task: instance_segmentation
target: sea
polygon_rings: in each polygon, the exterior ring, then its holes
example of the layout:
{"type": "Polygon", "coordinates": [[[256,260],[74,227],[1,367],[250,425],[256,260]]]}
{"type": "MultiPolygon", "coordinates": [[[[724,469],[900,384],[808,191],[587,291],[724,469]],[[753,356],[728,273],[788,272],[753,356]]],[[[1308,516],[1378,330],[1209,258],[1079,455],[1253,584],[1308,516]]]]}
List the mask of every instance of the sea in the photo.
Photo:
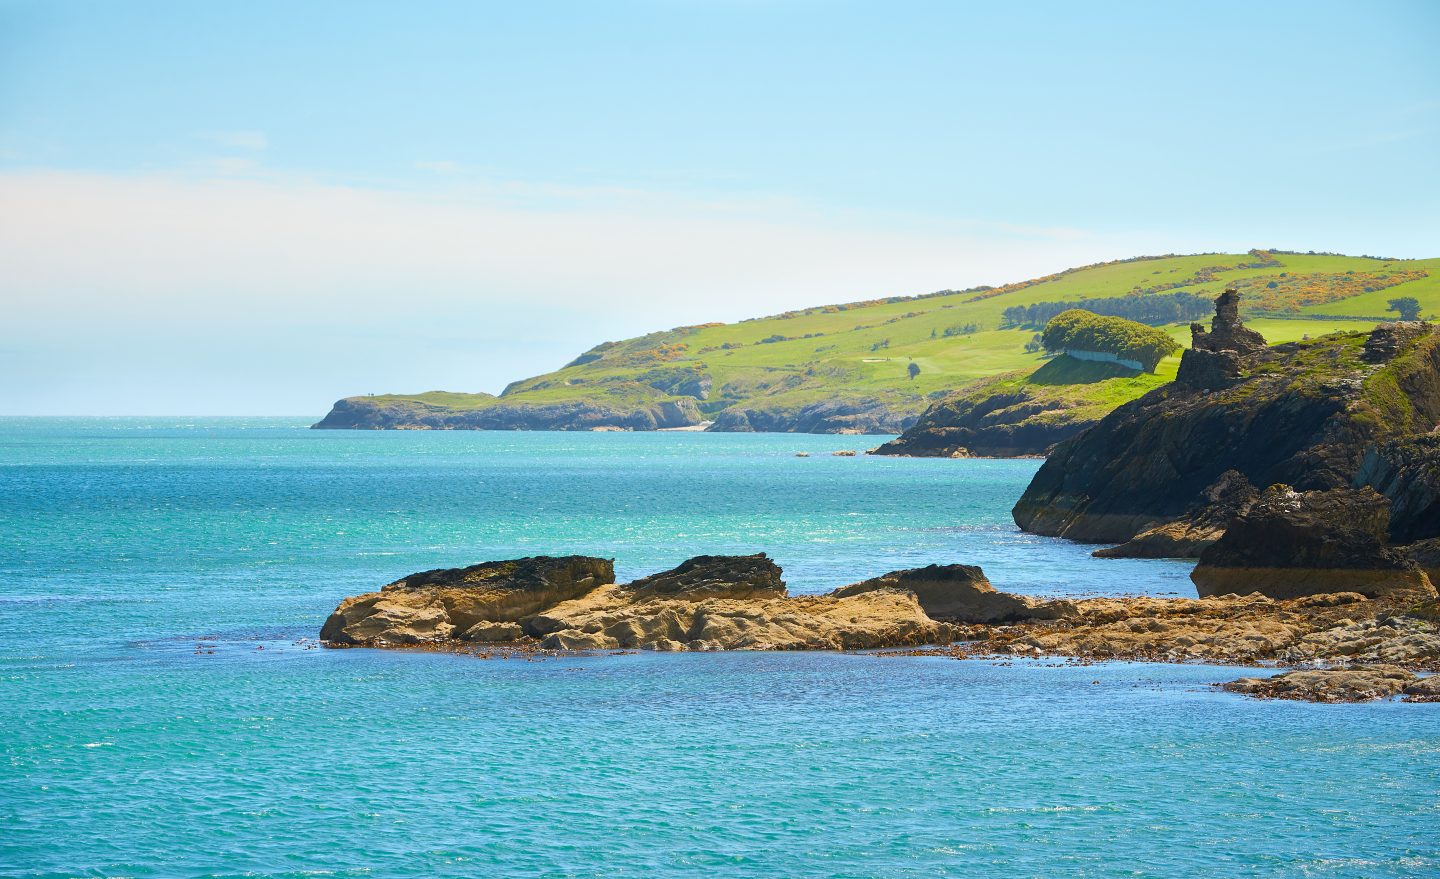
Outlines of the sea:
{"type": "Polygon", "coordinates": [[[297,418],[0,418],[0,877],[848,877],[1383,877],[1440,876],[1440,704],[1319,705],[1248,700],[1211,685],[1257,671],[1214,666],[761,652],[597,655],[535,660],[317,647],[318,628],[340,599],[420,570],[529,555],[582,553],[613,558],[622,580],[661,570],[697,554],[766,552],[782,566],[791,593],[815,593],[897,569],[936,563],[980,564],[998,589],[1052,595],[1195,595],[1183,562],[1092,559],[1089,547],[1018,532],[1008,513],[1040,462],[834,456],[875,446],[885,437],[632,433],[311,431],[297,418]]]}

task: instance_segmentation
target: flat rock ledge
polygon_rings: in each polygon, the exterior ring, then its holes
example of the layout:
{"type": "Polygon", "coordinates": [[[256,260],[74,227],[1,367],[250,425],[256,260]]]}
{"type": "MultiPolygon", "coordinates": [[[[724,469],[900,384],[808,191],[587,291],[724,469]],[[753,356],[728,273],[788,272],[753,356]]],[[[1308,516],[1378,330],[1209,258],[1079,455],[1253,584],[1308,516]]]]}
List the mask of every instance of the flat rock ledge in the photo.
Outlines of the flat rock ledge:
{"type": "Polygon", "coordinates": [[[328,647],[406,648],[465,652],[655,650],[892,650],[891,655],[933,655],[959,658],[1066,656],[1082,662],[1112,660],[1299,666],[1305,668],[1268,678],[1245,679],[1225,688],[1265,698],[1347,701],[1402,695],[1409,701],[1440,701],[1440,678],[1417,678],[1414,672],[1440,672],[1440,603],[1433,598],[1339,592],[1276,600],[1256,592],[1191,599],[1142,597],[1046,600],[996,591],[978,566],[941,565],[898,571],[815,596],[789,596],[779,566],[762,553],[748,556],[699,556],[671,569],[627,583],[615,583],[612,560],[584,556],[523,558],[413,574],[370,593],[344,599],[323,625],[320,639],[328,647]]]}
{"type": "Polygon", "coordinates": [[[825,595],[789,596],[779,566],[763,554],[744,556],[699,556],[671,569],[623,585],[615,582],[612,560],[581,556],[524,558],[413,574],[371,593],[344,599],[322,627],[321,639],[327,646],[416,647],[463,643],[490,644],[528,643],[547,650],[759,650],[862,649],[944,643],[953,640],[954,628],[945,618],[954,615],[996,619],[996,606],[1026,606],[1034,600],[998,594],[978,568],[957,565],[898,572],[825,595]]]}
{"type": "Polygon", "coordinates": [[[1421,678],[1408,670],[1392,665],[1372,665],[1333,669],[1305,669],[1290,671],[1266,678],[1247,677],[1219,685],[1221,689],[1263,699],[1277,699],[1332,703],[1350,703],[1388,699],[1403,694],[1406,702],[1440,702],[1440,675],[1421,678]]]}

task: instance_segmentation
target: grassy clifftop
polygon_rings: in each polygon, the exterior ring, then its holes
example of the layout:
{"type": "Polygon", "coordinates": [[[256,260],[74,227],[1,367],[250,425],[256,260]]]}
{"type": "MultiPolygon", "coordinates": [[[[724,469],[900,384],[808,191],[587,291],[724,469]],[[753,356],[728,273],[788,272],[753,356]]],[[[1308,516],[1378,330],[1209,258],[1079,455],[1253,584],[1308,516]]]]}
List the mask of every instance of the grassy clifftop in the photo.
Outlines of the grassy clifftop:
{"type": "MultiPolygon", "coordinates": [[[[912,423],[930,402],[971,381],[1013,371],[1029,374],[1041,365],[1043,355],[1031,344],[1036,326],[1005,326],[1005,311],[1015,306],[1186,293],[1213,296],[1230,284],[1242,284],[1265,316],[1250,315],[1250,323],[1274,343],[1366,327],[1386,318],[1386,301],[1403,295],[1417,298],[1425,315],[1440,312],[1440,260],[1405,260],[1253,251],[1249,253],[1148,257],[1086,267],[1007,285],[814,307],[731,324],[700,324],[597,345],[558,371],[513,382],[500,396],[439,392],[347,398],[345,418],[327,418],[322,427],[517,427],[646,429],[715,420],[719,429],[897,432],[912,423]],[[386,411],[384,423],[367,422],[368,411],[386,411]],[[425,420],[406,425],[406,411],[425,414],[425,420]],[[569,422],[571,412],[587,413],[582,420],[569,422]]],[[[1182,344],[1189,341],[1188,324],[1182,321],[1162,328],[1182,344]]]]}

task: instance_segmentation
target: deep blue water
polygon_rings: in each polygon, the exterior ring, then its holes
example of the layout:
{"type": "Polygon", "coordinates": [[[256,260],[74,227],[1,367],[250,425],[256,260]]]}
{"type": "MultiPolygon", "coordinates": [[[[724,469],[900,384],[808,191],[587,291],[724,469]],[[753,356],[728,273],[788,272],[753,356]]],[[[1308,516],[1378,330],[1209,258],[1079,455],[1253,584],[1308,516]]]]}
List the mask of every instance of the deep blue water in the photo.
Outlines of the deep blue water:
{"type": "Polygon", "coordinates": [[[1184,564],[1090,559],[1087,548],[1017,533],[1007,514],[1037,462],[834,458],[830,450],[874,446],[876,438],[638,434],[309,432],[295,419],[0,419],[0,876],[579,876],[583,877],[1284,876],[1440,876],[1440,705],[1320,706],[1249,701],[1207,687],[1241,672],[1212,666],[1015,664],[826,654],[637,654],[535,662],[305,647],[337,600],[419,569],[527,554],[581,552],[614,556],[622,578],[651,572],[701,552],[769,552],[785,569],[793,592],[811,592],[928,561],[979,563],[1001,589],[1052,594],[1145,592],[1192,594],[1184,564]]]}

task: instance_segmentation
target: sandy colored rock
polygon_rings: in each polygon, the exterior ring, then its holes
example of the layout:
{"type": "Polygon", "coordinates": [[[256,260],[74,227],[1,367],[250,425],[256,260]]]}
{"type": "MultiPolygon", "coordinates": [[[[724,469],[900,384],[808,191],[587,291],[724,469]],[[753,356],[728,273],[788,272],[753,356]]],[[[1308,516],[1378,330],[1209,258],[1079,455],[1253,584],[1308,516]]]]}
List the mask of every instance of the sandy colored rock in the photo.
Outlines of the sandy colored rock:
{"type": "Polygon", "coordinates": [[[385,586],[380,591],[344,599],[321,629],[321,641],[342,645],[415,644],[453,639],[514,640],[520,621],[559,602],[585,594],[600,585],[614,582],[613,561],[585,556],[551,557],[543,556],[484,563],[463,568],[439,569],[413,574],[385,586]]]}
{"type": "Polygon", "coordinates": [[[845,597],[883,590],[913,593],[928,616],[936,619],[975,623],[1011,622],[1041,616],[1054,617],[1056,612],[1046,609],[1046,601],[996,591],[978,566],[954,565],[935,565],[893,572],[869,580],[836,589],[831,595],[845,597]]]}
{"type": "Polygon", "coordinates": [[[1417,680],[1404,688],[1403,693],[1405,702],[1440,702],[1440,675],[1433,675],[1417,680]]]}
{"type": "MultiPolygon", "coordinates": [[[[414,574],[377,592],[346,599],[326,623],[321,638],[332,646],[411,646],[461,642],[538,642],[541,648],[561,650],[646,649],[658,650],[853,649],[918,645],[949,640],[952,628],[929,617],[912,592],[893,588],[864,590],[853,595],[787,597],[781,569],[763,554],[744,556],[699,556],[668,570],[625,584],[614,584],[610,561],[583,557],[522,559],[414,574]]],[[[968,569],[989,590],[982,571],[968,569]]]]}
{"type": "Polygon", "coordinates": [[[1370,701],[1394,697],[1417,679],[1413,673],[1392,664],[1335,669],[1294,670],[1267,678],[1243,678],[1220,685],[1222,689],[1263,699],[1283,699],[1329,703],[1370,701]]]}
{"type": "Polygon", "coordinates": [[[1202,599],[1102,598],[1045,604],[1056,619],[1035,618],[1014,624],[965,627],[965,642],[924,651],[959,657],[1003,654],[1066,656],[1087,660],[1202,661],[1228,664],[1284,663],[1395,664],[1414,670],[1440,671],[1440,623],[1409,612],[1415,606],[1392,597],[1372,599],[1354,592],[1277,601],[1258,594],[1220,596],[1202,599]]]}
{"type": "Polygon", "coordinates": [[[928,617],[913,594],[882,590],[848,597],[814,596],[751,598],[649,598],[637,601],[624,586],[610,586],[557,606],[530,621],[529,627],[543,647],[564,648],[687,650],[764,650],[857,649],[928,644],[949,639],[950,627],[928,617]]]}

